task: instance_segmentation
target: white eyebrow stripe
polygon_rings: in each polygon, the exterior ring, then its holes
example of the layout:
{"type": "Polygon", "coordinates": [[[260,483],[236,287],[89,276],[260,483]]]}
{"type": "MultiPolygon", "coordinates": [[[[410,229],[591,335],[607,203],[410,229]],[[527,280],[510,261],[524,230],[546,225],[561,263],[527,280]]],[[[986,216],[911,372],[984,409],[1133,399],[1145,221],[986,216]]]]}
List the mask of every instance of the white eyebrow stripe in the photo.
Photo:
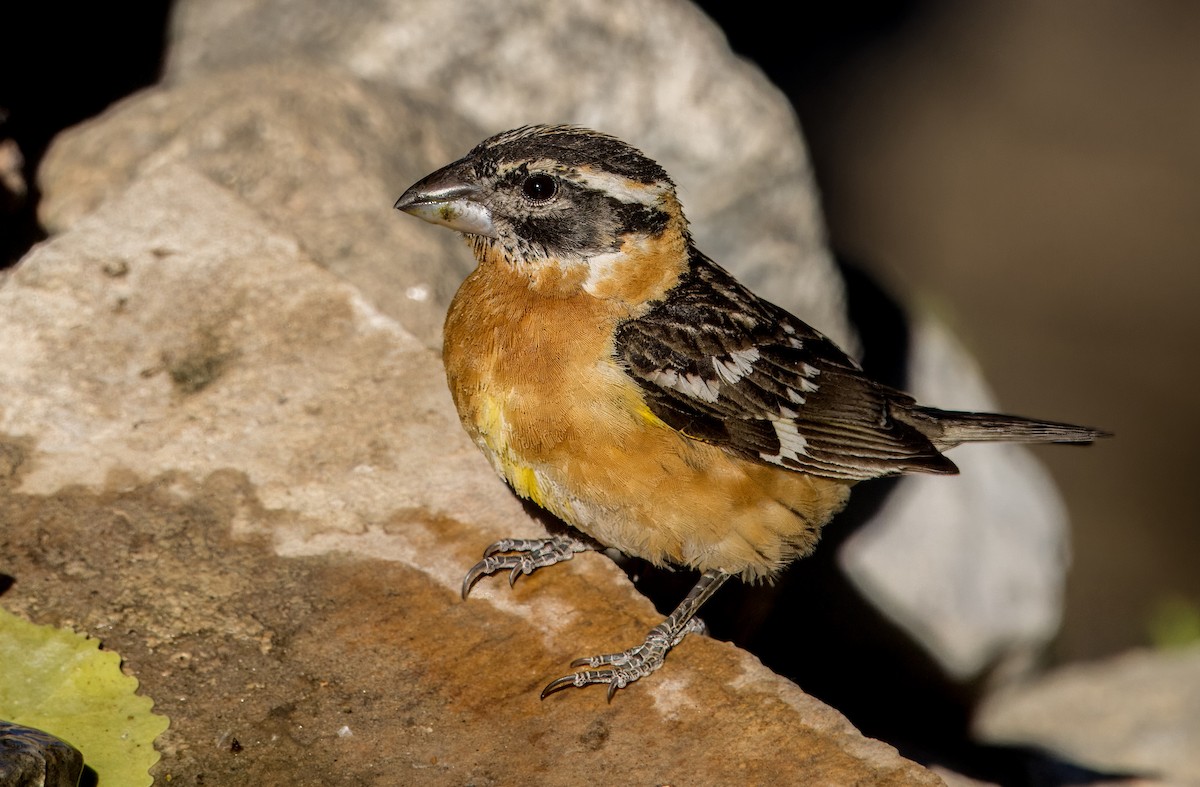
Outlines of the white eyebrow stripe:
{"type": "MultiPolygon", "coordinates": [[[[626,204],[637,204],[654,208],[659,206],[663,193],[662,187],[657,184],[642,184],[622,176],[598,170],[586,169],[574,169],[565,178],[592,190],[599,191],[626,204]]],[[[545,162],[545,168],[552,169],[549,162],[545,162]]]]}

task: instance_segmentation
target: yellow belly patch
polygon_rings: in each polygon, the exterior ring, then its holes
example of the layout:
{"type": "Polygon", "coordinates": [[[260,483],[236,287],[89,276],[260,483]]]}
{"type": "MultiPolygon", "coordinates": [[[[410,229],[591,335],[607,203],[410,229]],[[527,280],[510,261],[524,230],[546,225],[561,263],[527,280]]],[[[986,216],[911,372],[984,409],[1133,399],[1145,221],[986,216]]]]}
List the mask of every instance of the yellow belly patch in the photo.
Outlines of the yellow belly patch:
{"type": "Polygon", "coordinates": [[[547,500],[539,484],[535,470],[530,467],[513,463],[504,463],[505,467],[504,474],[518,496],[529,499],[539,506],[548,509],[547,500]]]}
{"type": "Polygon", "coordinates": [[[506,479],[518,496],[528,499],[543,508],[553,510],[552,502],[548,497],[535,469],[514,455],[511,446],[511,438],[503,404],[494,396],[482,395],[479,400],[475,425],[485,454],[499,473],[506,479]]]}

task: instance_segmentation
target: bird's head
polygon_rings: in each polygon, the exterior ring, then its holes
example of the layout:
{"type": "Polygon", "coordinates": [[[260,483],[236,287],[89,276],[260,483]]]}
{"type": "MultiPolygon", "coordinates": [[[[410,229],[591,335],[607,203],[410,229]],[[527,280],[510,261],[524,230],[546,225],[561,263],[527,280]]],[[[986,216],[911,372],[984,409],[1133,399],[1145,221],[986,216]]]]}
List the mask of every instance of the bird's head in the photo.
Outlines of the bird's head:
{"type": "Polygon", "coordinates": [[[628,280],[632,271],[612,270],[666,255],[683,256],[688,240],[687,227],[671,181],[662,167],[633,147],[613,137],[573,126],[527,126],[490,137],[463,157],[420,180],[402,195],[394,207],[427,221],[461,231],[469,237],[479,262],[500,261],[533,280],[552,271],[559,281],[564,277],[591,291],[611,287],[612,273],[628,280]]]}

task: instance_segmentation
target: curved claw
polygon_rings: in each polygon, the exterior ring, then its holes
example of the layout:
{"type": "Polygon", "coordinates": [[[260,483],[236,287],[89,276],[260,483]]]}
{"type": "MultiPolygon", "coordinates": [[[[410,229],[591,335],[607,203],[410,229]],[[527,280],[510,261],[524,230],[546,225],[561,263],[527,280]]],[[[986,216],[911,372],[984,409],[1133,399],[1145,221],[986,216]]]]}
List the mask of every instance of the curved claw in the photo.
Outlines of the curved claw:
{"type": "Polygon", "coordinates": [[[544,700],[547,696],[570,686],[576,685],[577,675],[573,674],[556,679],[547,685],[542,691],[540,695],[540,699],[544,700]]]}
{"type": "Polygon", "coordinates": [[[688,634],[702,629],[703,624],[694,618],[681,625],[673,625],[669,620],[650,630],[643,643],[625,651],[579,658],[571,662],[571,668],[589,668],[555,680],[543,690],[542,697],[571,685],[578,687],[599,683],[608,683],[608,701],[611,701],[617,690],[653,673],[663,666],[667,653],[688,634]]]}
{"type": "Polygon", "coordinates": [[[464,578],[462,585],[461,592],[462,599],[466,600],[473,585],[481,578],[488,573],[486,559],[477,563],[469,570],[464,578]]]}

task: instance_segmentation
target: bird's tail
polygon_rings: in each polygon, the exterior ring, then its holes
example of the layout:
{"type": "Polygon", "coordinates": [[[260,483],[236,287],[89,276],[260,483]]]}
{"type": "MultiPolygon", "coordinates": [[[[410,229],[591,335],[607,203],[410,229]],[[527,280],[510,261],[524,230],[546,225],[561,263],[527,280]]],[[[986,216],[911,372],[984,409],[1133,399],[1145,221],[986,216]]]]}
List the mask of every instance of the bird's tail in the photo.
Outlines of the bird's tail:
{"type": "Polygon", "coordinates": [[[941,451],[965,442],[1063,443],[1086,444],[1100,438],[1112,436],[1105,431],[1078,425],[1040,420],[1002,414],[949,411],[920,406],[911,406],[907,408],[895,408],[893,415],[922,432],[941,451]]]}

